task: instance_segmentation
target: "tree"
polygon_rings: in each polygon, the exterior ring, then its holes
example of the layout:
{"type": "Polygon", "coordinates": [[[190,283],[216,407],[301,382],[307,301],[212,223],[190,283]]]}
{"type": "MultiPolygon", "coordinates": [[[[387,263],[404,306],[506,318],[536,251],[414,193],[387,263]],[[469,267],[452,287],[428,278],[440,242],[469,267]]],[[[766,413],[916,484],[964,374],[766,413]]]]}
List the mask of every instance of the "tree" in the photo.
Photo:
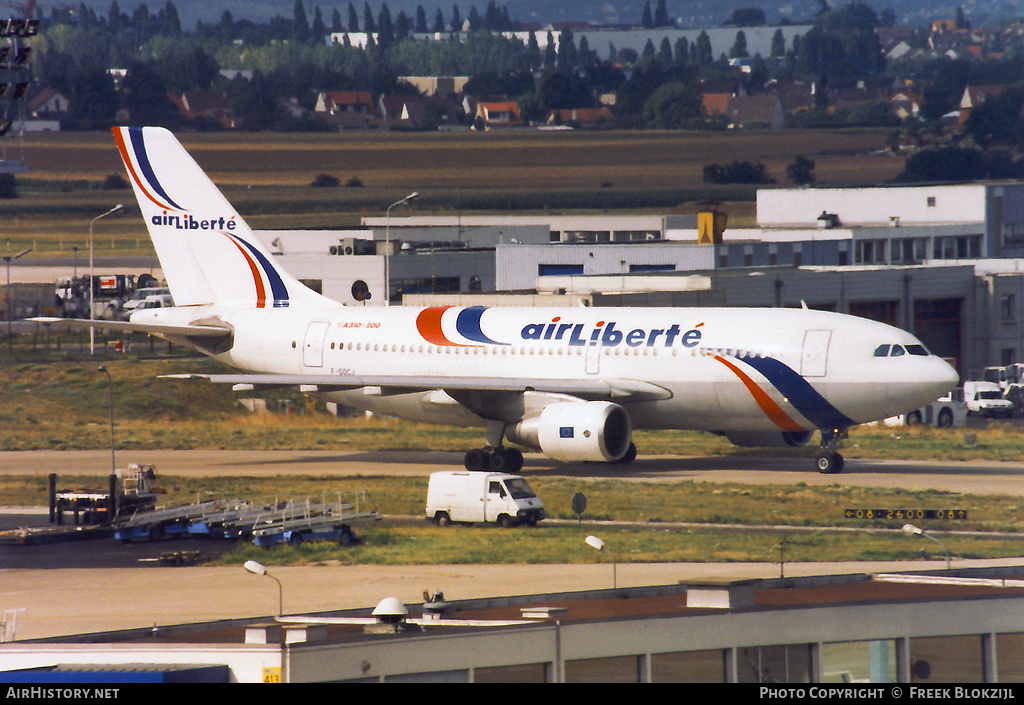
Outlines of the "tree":
{"type": "Polygon", "coordinates": [[[1004,91],[998,95],[987,99],[980,105],[972,109],[964,125],[966,131],[983,149],[998,144],[1014,147],[1021,145],[1024,138],[1024,123],[1022,123],[1022,109],[1024,109],[1024,90],[1014,87],[1004,91]]]}
{"type": "Polygon", "coordinates": [[[698,94],[691,85],[683,82],[671,82],[663,85],[653,92],[645,102],[643,108],[643,115],[645,123],[648,127],[656,129],[679,129],[684,127],[701,115],[701,101],[698,94]]]}
{"type": "Polygon", "coordinates": [[[736,35],[734,43],[730,50],[729,55],[730,58],[745,58],[749,56],[747,46],[746,36],[743,30],[739,30],[736,35]]]}
{"type": "Polygon", "coordinates": [[[347,30],[350,32],[359,32],[359,22],[357,13],[352,3],[349,3],[348,10],[348,23],[347,30]]]}
{"type": "Polygon", "coordinates": [[[774,32],[771,42],[770,56],[774,58],[784,56],[786,52],[785,39],[781,29],[781,27],[774,32]]]}
{"type": "Polygon", "coordinates": [[[704,167],[703,172],[704,181],[709,183],[724,184],[730,183],[761,184],[774,183],[775,181],[767,171],[766,167],[761,162],[737,161],[726,165],[710,164],[704,167]]]}
{"type": "Polygon", "coordinates": [[[653,18],[653,27],[667,27],[672,26],[673,22],[668,13],[665,0],[658,0],[653,18]]]}
{"type": "Polygon", "coordinates": [[[790,164],[786,168],[786,175],[792,182],[798,185],[807,185],[815,182],[815,174],[814,176],[815,163],[813,159],[800,155],[790,164]]]}
{"type": "Polygon", "coordinates": [[[417,5],[415,17],[415,32],[420,33],[426,33],[428,30],[426,12],[422,5],[417,5]]]}
{"type": "Polygon", "coordinates": [[[561,72],[551,74],[544,79],[537,93],[540,104],[545,113],[551,110],[557,109],[588,108],[593,106],[593,98],[588,86],[578,75],[561,72]]]}
{"type": "Polygon", "coordinates": [[[151,125],[175,128],[180,121],[180,115],[176,107],[168,97],[166,85],[163,79],[148,63],[137,61],[129,65],[122,84],[129,113],[130,125],[143,126],[151,125]]]}
{"type": "Polygon", "coordinates": [[[831,85],[838,87],[852,85],[861,79],[880,74],[885,66],[885,58],[882,52],[880,41],[875,31],[879,23],[877,15],[869,6],[858,0],[850,3],[837,10],[828,10],[819,14],[815,19],[813,28],[802,37],[796,49],[797,70],[804,74],[827,77],[831,85]]]}
{"type": "Polygon", "coordinates": [[[653,16],[649,0],[645,4],[642,13],[641,26],[648,29],[652,28],[654,24],[653,16]]]}
{"type": "Polygon", "coordinates": [[[895,179],[900,182],[945,181],[958,181],[982,179],[986,176],[984,155],[978,150],[955,147],[945,147],[920,151],[907,158],[904,171],[895,179]]]}
{"type": "Polygon", "coordinates": [[[759,8],[740,8],[734,10],[730,16],[724,23],[726,26],[749,27],[767,25],[767,20],[764,11],[759,8]]]}
{"type": "Polygon", "coordinates": [[[302,0],[295,0],[293,12],[293,23],[291,35],[293,40],[297,42],[308,42],[310,38],[310,26],[305,13],[304,5],[302,0]]]}
{"type": "Polygon", "coordinates": [[[706,66],[712,63],[714,59],[710,38],[706,31],[702,30],[695,43],[695,63],[699,66],[706,66]]]}

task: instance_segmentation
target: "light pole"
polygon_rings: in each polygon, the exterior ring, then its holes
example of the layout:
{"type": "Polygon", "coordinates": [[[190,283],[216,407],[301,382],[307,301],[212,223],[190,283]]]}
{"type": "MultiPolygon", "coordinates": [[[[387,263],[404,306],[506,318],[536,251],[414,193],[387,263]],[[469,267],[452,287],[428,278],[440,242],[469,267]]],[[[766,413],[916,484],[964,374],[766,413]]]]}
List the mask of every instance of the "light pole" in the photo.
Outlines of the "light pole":
{"type": "Polygon", "coordinates": [[[930,539],[938,543],[943,550],[945,554],[947,569],[950,569],[950,559],[949,552],[941,541],[927,533],[921,529],[909,523],[904,525],[901,530],[908,535],[920,535],[930,539]]]}
{"type": "Polygon", "coordinates": [[[613,566],[613,588],[617,589],[617,568],[614,554],[606,547],[605,542],[596,536],[591,535],[586,537],[585,541],[588,545],[597,550],[608,552],[612,558],[613,566]]]}
{"type": "Polygon", "coordinates": [[[279,590],[279,609],[278,616],[283,616],[283,592],[281,582],[275,577],[269,574],[263,565],[253,560],[245,561],[243,566],[245,570],[256,575],[265,576],[270,578],[277,582],[279,590]]]}
{"type": "Polygon", "coordinates": [[[98,371],[106,374],[108,378],[108,392],[110,412],[110,430],[111,452],[111,473],[116,474],[115,450],[114,433],[114,413],[112,388],[113,384],[111,375],[109,371],[106,367],[102,365],[98,367],[98,371]]]}
{"type": "MultiPolygon", "coordinates": [[[[89,236],[89,298],[90,320],[94,320],[94,258],[93,227],[95,223],[99,219],[123,209],[123,204],[118,204],[113,208],[106,212],[94,218],[90,221],[89,236]]],[[[95,339],[95,328],[90,325],[90,355],[94,355],[95,339]]]]}
{"type": "Polygon", "coordinates": [[[412,192],[407,196],[389,205],[386,211],[386,241],[384,267],[385,271],[385,281],[384,304],[386,306],[390,305],[390,271],[389,267],[390,249],[390,212],[393,207],[404,204],[418,197],[418,192],[412,192]]]}
{"type": "Polygon", "coordinates": [[[11,295],[10,265],[11,261],[19,258],[31,252],[33,248],[29,248],[13,256],[8,255],[2,257],[6,264],[7,284],[5,294],[6,299],[5,303],[5,307],[7,311],[7,329],[9,353],[12,353],[12,305],[13,299],[11,295]]]}

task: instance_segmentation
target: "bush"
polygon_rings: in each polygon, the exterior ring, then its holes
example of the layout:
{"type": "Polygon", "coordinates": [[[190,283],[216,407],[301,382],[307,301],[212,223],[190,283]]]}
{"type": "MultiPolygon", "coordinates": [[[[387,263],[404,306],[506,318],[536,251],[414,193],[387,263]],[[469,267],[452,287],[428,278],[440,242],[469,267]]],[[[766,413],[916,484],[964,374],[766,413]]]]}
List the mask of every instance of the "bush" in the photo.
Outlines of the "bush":
{"type": "Polygon", "coordinates": [[[0,199],[14,199],[18,197],[15,176],[14,174],[0,174],[0,199]]]}
{"type": "Polygon", "coordinates": [[[120,174],[111,174],[105,178],[101,186],[101,190],[123,190],[128,188],[128,183],[120,174]]]}
{"type": "Polygon", "coordinates": [[[994,150],[986,153],[979,150],[954,147],[944,147],[933,149],[923,150],[909,157],[906,162],[905,169],[895,180],[899,182],[962,181],[990,179],[1016,179],[1024,175],[1024,160],[1014,160],[1008,152],[994,150]]]}
{"type": "Polygon", "coordinates": [[[337,187],[340,185],[340,181],[336,177],[326,174],[320,174],[312,181],[311,186],[318,188],[337,187]]]}
{"type": "Polygon", "coordinates": [[[763,184],[774,183],[775,179],[768,174],[765,166],[759,162],[754,163],[747,161],[741,162],[737,161],[727,165],[713,164],[706,165],[703,170],[703,178],[705,182],[717,184],[728,184],[732,183],[747,184],[763,184]]]}

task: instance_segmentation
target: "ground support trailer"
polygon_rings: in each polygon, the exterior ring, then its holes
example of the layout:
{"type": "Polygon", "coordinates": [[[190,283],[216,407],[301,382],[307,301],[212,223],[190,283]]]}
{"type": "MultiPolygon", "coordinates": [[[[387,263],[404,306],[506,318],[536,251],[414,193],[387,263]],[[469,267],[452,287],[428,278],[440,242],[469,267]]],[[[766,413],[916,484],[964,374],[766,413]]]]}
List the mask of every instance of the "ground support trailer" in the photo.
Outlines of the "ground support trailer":
{"type": "Polygon", "coordinates": [[[269,547],[286,542],[296,547],[310,540],[333,540],[348,546],[358,540],[352,526],[356,524],[380,520],[381,516],[377,509],[365,507],[366,499],[361,504],[342,501],[326,503],[307,500],[299,502],[292,502],[262,517],[253,530],[253,541],[257,546],[269,547]]]}
{"type": "Polygon", "coordinates": [[[202,518],[205,513],[223,508],[227,500],[212,500],[187,505],[136,512],[126,520],[117,524],[114,528],[114,535],[116,539],[125,543],[137,540],[159,541],[166,537],[188,535],[191,524],[202,518]]]}

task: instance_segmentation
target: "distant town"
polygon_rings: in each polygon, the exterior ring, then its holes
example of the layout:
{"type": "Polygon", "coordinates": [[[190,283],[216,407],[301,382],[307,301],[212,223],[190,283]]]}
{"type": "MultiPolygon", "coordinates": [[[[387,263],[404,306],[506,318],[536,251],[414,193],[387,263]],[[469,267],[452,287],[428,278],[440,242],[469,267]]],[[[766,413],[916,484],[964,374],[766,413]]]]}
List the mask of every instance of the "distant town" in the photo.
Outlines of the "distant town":
{"type": "Polygon", "coordinates": [[[26,130],[97,130],[115,124],[160,125],[181,131],[483,130],[544,129],[775,130],[789,128],[891,127],[891,149],[930,154],[907,163],[909,180],[1019,176],[1018,150],[1023,137],[1024,21],[980,28],[962,9],[927,26],[898,26],[892,9],[875,10],[868,2],[822,3],[814,17],[770,26],[761,8],[736,9],[722,26],[680,29],[663,1],[647,2],[633,26],[596,26],[579,21],[541,26],[516,20],[507,7],[489,2],[481,12],[476,6],[391,15],[388,6],[350,3],[308,15],[305,2],[295,2],[293,15],[258,24],[225,11],[218,21],[184,29],[173,1],[153,13],[142,3],[129,16],[114,1],[105,15],[85,6],[62,6],[30,21],[30,47],[11,23],[4,60],[13,72],[1,96],[6,115],[26,130]],[[16,72],[31,66],[30,78],[16,72]]]}

